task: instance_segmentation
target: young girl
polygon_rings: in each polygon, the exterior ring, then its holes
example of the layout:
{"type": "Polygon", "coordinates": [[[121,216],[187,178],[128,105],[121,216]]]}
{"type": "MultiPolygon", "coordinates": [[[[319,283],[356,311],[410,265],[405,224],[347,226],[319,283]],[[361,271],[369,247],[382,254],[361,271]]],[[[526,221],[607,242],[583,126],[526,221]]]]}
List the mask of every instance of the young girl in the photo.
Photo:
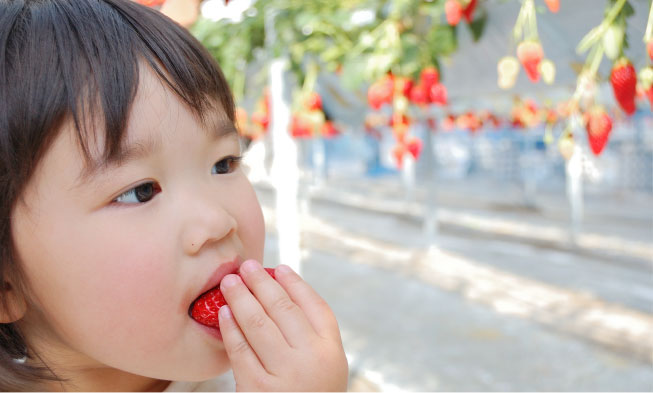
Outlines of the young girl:
{"type": "Polygon", "coordinates": [[[185,30],[152,9],[124,0],[0,0],[0,297],[0,390],[48,390],[125,391],[204,390],[226,387],[217,382],[231,378],[238,390],[345,390],[347,382],[347,365],[335,316],[325,302],[292,270],[282,265],[275,269],[276,281],[261,268],[265,227],[254,191],[238,165],[241,153],[234,121],[234,102],[223,75],[205,50],[185,30]],[[219,311],[220,330],[205,326],[192,319],[188,310],[201,293],[219,286],[228,304],[219,311]]]}

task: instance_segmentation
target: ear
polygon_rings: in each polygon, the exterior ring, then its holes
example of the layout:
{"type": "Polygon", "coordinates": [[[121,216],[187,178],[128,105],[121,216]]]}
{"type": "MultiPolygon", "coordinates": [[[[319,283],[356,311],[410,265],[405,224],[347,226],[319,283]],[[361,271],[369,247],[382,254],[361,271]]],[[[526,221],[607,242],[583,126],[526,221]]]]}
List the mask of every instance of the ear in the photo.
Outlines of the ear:
{"type": "Polygon", "coordinates": [[[4,282],[0,288],[0,323],[12,323],[22,318],[26,312],[27,304],[24,297],[8,282],[4,282]]]}

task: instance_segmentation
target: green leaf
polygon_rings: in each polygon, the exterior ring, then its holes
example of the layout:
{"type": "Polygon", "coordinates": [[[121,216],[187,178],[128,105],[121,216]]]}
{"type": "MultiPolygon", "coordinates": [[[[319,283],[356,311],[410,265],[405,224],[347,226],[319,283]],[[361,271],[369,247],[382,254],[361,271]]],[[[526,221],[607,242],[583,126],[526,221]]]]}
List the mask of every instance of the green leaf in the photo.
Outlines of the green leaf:
{"type": "Polygon", "coordinates": [[[368,60],[367,56],[359,56],[352,59],[346,59],[343,65],[343,69],[341,77],[342,82],[344,87],[348,89],[355,90],[359,88],[365,80],[365,75],[366,63],[370,60],[368,60]]]}
{"type": "Polygon", "coordinates": [[[433,26],[426,39],[430,53],[432,57],[444,56],[452,54],[456,50],[458,45],[455,26],[443,25],[445,24],[441,24],[433,26]]]}
{"type": "Polygon", "coordinates": [[[468,26],[469,29],[472,34],[474,42],[478,42],[482,36],[484,30],[486,25],[487,19],[487,13],[483,13],[471,22],[468,26]]]}

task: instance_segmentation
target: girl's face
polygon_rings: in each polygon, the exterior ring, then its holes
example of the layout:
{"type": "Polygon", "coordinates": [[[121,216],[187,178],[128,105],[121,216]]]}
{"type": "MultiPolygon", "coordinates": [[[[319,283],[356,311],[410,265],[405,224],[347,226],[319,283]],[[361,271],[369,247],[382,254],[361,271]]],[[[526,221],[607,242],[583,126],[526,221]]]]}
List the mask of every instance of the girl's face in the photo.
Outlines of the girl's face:
{"type": "MultiPolygon", "coordinates": [[[[96,373],[123,371],[152,378],[174,380],[205,380],[226,371],[229,365],[222,342],[212,333],[189,317],[189,307],[195,298],[218,282],[224,275],[234,272],[242,261],[250,258],[263,261],[264,225],[260,207],[251,185],[233,157],[241,155],[236,131],[222,111],[216,111],[205,127],[147,67],[142,67],[139,88],[128,125],[123,159],[117,165],[110,165],[84,178],[84,161],[71,124],[65,127],[39,164],[12,216],[13,239],[31,291],[28,297],[31,304],[19,325],[28,340],[61,376],[76,378],[76,372],[92,370],[96,373]]],[[[94,153],[102,151],[102,140],[90,144],[94,153]]]]}

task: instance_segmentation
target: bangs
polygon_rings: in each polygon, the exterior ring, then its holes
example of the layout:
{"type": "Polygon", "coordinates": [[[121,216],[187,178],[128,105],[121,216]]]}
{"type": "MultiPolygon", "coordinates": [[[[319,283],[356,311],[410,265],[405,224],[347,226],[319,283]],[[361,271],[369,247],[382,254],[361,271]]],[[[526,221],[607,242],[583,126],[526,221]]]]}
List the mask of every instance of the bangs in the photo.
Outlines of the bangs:
{"type": "Polygon", "coordinates": [[[234,104],[229,87],[216,62],[196,39],[187,31],[159,12],[126,0],[14,0],[1,5],[5,15],[0,17],[2,23],[12,23],[8,35],[0,38],[0,46],[7,48],[0,56],[0,83],[8,88],[7,112],[16,115],[4,118],[17,124],[8,124],[8,129],[22,129],[27,143],[40,143],[37,155],[41,154],[66,119],[73,119],[80,145],[86,157],[90,162],[89,139],[103,138],[102,160],[111,161],[119,152],[131,109],[139,83],[139,72],[145,63],[180,98],[201,121],[205,121],[209,112],[221,108],[230,121],[234,122],[234,104]],[[98,124],[103,130],[89,129],[98,124]]]}

